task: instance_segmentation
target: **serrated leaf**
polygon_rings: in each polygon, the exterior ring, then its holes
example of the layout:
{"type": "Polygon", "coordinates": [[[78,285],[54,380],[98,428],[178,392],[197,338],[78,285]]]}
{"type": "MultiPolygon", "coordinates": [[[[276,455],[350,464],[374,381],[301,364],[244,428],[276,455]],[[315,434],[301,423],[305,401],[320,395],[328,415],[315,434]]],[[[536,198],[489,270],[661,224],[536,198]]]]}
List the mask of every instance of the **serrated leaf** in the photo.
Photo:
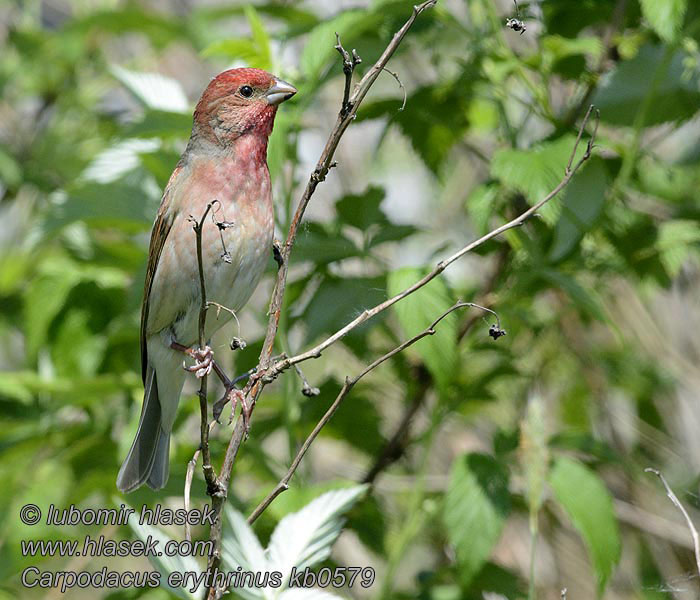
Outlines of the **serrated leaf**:
{"type": "Polygon", "coordinates": [[[556,461],[550,475],[549,481],[557,501],[563,508],[582,537],[587,548],[598,582],[598,590],[601,594],[621,555],[620,537],[610,494],[599,476],[577,460],[561,456],[556,461]]]}
{"type": "Polygon", "coordinates": [[[687,0],[640,0],[643,15],[652,29],[657,33],[661,39],[668,43],[676,42],[681,29],[687,8],[687,0]]]}
{"type": "Polygon", "coordinates": [[[148,559],[161,575],[161,584],[177,597],[186,600],[195,600],[199,597],[189,592],[186,587],[170,587],[167,583],[169,575],[175,572],[179,573],[192,572],[196,574],[201,573],[201,568],[192,556],[184,555],[169,556],[163,551],[165,546],[171,539],[168,535],[155,527],[147,524],[140,524],[137,511],[129,515],[128,524],[140,539],[145,542],[150,538],[157,541],[159,552],[154,555],[149,555],[148,559]]]}
{"type": "MultiPolygon", "coordinates": [[[[222,548],[222,561],[227,571],[234,571],[240,566],[243,571],[249,571],[257,573],[264,573],[274,569],[269,568],[267,557],[257,537],[243,516],[227,503],[224,508],[224,518],[221,548],[222,548]]],[[[255,587],[241,586],[236,586],[235,590],[237,594],[249,600],[255,600],[272,597],[270,590],[255,587]]]]}
{"type": "Polygon", "coordinates": [[[314,565],[326,559],[330,554],[331,548],[341,531],[343,524],[343,516],[359,499],[367,490],[366,484],[346,489],[327,492],[299,511],[286,516],[279,523],[272,534],[267,551],[270,570],[282,572],[283,586],[287,584],[293,567],[300,569],[314,565]]]}
{"type": "Polygon", "coordinates": [[[650,87],[658,71],[659,75],[655,88],[653,109],[646,112],[645,125],[649,126],[677,120],[687,120],[697,113],[700,105],[700,78],[696,71],[685,77],[684,52],[678,51],[669,57],[665,46],[644,45],[633,59],[619,63],[613,71],[605,77],[593,100],[601,115],[601,119],[612,124],[629,126],[633,124],[640,107],[650,91],[650,87]]]}
{"type": "MultiPolygon", "coordinates": [[[[556,140],[540,143],[527,150],[511,149],[503,149],[496,152],[491,162],[491,175],[498,179],[506,185],[521,192],[532,206],[553,190],[564,176],[566,166],[575,143],[575,136],[567,134],[556,140]]],[[[549,224],[553,224],[560,210],[560,205],[555,202],[550,202],[543,207],[540,213],[544,220],[549,224]]],[[[585,144],[581,144],[578,150],[577,157],[583,152],[585,144]]]]}
{"type": "Polygon", "coordinates": [[[146,107],[158,110],[185,113],[189,112],[189,104],[185,94],[179,82],[173,79],[157,73],[148,73],[131,71],[117,65],[111,65],[110,70],[115,77],[146,107]]]}
{"type": "Polygon", "coordinates": [[[487,561],[493,548],[500,536],[505,519],[511,509],[508,488],[508,475],[502,466],[491,457],[483,454],[471,454],[460,457],[453,465],[445,498],[443,520],[449,541],[455,547],[462,584],[466,585],[487,561]]]}
{"type": "MultiPolygon", "coordinates": [[[[436,278],[422,288],[403,299],[393,306],[406,338],[413,336],[426,328],[455,303],[444,280],[436,278]]],[[[458,372],[457,331],[458,315],[453,313],[442,320],[436,328],[436,333],[421,340],[414,345],[414,349],[423,359],[428,369],[435,378],[439,386],[445,386],[455,379],[458,372]]],[[[387,282],[388,293],[392,297],[410,286],[424,276],[424,270],[413,268],[405,268],[390,273],[387,282]]]]}
{"type": "Polygon", "coordinates": [[[594,156],[587,165],[575,176],[566,189],[562,205],[561,213],[556,225],[553,242],[549,252],[549,261],[556,262],[567,256],[596,221],[602,210],[605,199],[605,193],[609,182],[607,172],[601,159],[594,156]]]}

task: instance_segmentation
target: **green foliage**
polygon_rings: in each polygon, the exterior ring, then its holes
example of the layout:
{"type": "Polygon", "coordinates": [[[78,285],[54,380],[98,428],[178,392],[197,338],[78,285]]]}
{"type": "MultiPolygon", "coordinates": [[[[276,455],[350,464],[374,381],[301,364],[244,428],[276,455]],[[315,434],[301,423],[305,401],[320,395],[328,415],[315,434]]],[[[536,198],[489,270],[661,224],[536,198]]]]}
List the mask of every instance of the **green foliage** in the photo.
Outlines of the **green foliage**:
{"type": "Polygon", "coordinates": [[[598,589],[601,593],[620,558],[621,552],[620,537],[610,495],[604,484],[597,475],[578,461],[560,456],[554,463],[549,480],[557,500],[561,505],[584,540],[598,579],[598,589]]]}
{"type": "MultiPolygon", "coordinates": [[[[250,529],[232,508],[225,519],[229,565],[267,562],[264,539],[282,556],[331,567],[355,564],[377,568],[377,581],[368,595],[385,599],[524,597],[529,584],[538,598],[569,584],[550,576],[581,567],[559,548],[562,530],[576,529],[588,552],[600,593],[630,598],[664,589],[668,564],[692,565],[692,555],[669,538],[660,552],[644,524],[615,517],[613,501],[652,510],[667,501],[662,490],[639,485],[639,473],[651,463],[685,484],[698,478],[689,453],[696,439],[698,297],[700,293],[700,51],[700,10],[688,0],[561,0],[517,5],[528,30],[521,36],[503,25],[516,14],[511,2],[441,2],[419,18],[387,67],[402,80],[381,72],[337,150],[337,164],[313,198],[292,253],[276,354],[302,351],[423,277],[437,262],[542,200],[563,178],[581,120],[592,101],[601,118],[594,156],[533,219],[482,246],[415,293],[351,332],[318,359],[301,365],[320,396],[306,399],[292,370],[264,389],[236,464],[228,500],[242,514],[248,514],[275,484],[339,391],[343,380],[428,326],[460,298],[496,310],[507,336],[494,342],[477,308],[454,312],[430,335],[363,378],[320,434],[283,493],[250,529]],[[350,486],[379,465],[379,475],[367,491],[350,486]],[[342,501],[331,511],[316,502],[327,492],[342,501]],[[520,542],[528,520],[535,544],[520,542]],[[350,530],[329,555],[341,527],[350,530]],[[536,547],[534,581],[530,579],[531,549],[536,547]]],[[[209,78],[222,69],[244,64],[269,69],[299,87],[299,94],[279,109],[267,154],[276,206],[277,236],[283,235],[330,127],[336,120],[344,83],[335,34],[362,57],[353,83],[366,74],[411,11],[405,0],[375,0],[340,11],[334,3],[260,2],[162,4],[100,2],[12,3],[2,10],[6,26],[0,44],[0,404],[3,420],[0,453],[3,594],[24,597],[18,574],[31,563],[52,571],[74,568],[70,557],[24,557],[17,551],[20,539],[81,539],[93,529],[22,525],[17,516],[22,504],[92,507],[114,506],[115,477],[139,418],[142,390],[138,351],[139,319],[150,227],[164,187],[189,137],[194,103],[209,78]]],[[[189,379],[172,435],[171,480],[162,492],[138,489],[128,503],[181,505],[186,466],[198,446],[199,407],[189,379]]],[[[261,349],[275,264],[270,256],[268,275],[240,318],[247,347],[231,356],[227,349],[235,324],[212,340],[217,359],[231,375],[253,368],[261,349]]],[[[225,416],[212,432],[213,463],[220,465],[230,433],[225,416]]],[[[156,590],[93,591],[98,598],[165,597],[156,590]]],[[[199,468],[191,487],[194,507],[208,501],[199,468]]],[[[202,561],[160,563],[161,570],[202,570],[202,561]]],[[[287,589],[280,597],[322,597],[329,592],[287,589]]],[[[591,122],[575,159],[581,156],[593,126],[591,122]]],[[[126,558],[125,570],[144,567],[126,558]]],[[[112,537],[135,535],[127,526],[112,537]]]]}
{"type": "Polygon", "coordinates": [[[448,488],[446,492],[443,519],[449,541],[456,549],[462,583],[467,584],[486,562],[501,533],[505,520],[510,510],[510,498],[508,490],[508,474],[491,456],[478,454],[470,454],[462,457],[454,462],[448,488]]]}

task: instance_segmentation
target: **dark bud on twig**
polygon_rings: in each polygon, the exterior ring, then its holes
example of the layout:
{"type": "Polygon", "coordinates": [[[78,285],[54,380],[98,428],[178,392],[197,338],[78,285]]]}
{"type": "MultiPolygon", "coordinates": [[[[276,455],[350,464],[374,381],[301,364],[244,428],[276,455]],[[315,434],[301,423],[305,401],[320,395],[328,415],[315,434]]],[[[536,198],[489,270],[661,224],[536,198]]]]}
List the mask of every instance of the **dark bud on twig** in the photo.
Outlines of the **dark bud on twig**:
{"type": "Polygon", "coordinates": [[[302,390],[302,394],[307,397],[314,397],[320,395],[320,389],[317,387],[312,387],[307,383],[306,382],[303,386],[302,390]]]}
{"type": "Polygon", "coordinates": [[[505,336],[507,334],[506,330],[501,329],[498,325],[494,324],[489,328],[489,336],[496,340],[501,337],[505,336]]]}
{"type": "Polygon", "coordinates": [[[284,259],[282,254],[282,250],[280,241],[274,238],[273,243],[273,257],[278,266],[278,269],[282,267],[284,263],[284,259]]]}
{"type": "Polygon", "coordinates": [[[246,341],[241,338],[237,337],[233,337],[230,343],[230,346],[231,350],[235,351],[241,349],[245,349],[247,345],[246,341]]]}
{"type": "Polygon", "coordinates": [[[522,36],[526,31],[526,27],[523,21],[513,18],[509,18],[506,22],[506,26],[516,32],[519,32],[522,36]]]}
{"type": "Polygon", "coordinates": [[[506,22],[506,26],[516,32],[519,32],[521,36],[525,33],[526,27],[524,23],[520,18],[520,14],[519,9],[517,4],[517,0],[514,0],[516,11],[516,18],[509,18],[506,22]]]}

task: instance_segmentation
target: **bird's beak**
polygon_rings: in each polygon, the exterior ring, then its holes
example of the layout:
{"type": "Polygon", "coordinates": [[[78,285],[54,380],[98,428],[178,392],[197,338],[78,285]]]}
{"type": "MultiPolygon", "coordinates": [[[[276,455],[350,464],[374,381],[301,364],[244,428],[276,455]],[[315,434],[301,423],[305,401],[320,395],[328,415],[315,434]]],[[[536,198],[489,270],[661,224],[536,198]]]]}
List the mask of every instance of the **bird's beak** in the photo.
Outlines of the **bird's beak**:
{"type": "Polygon", "coordinates": [[[268,90],[265,97],[266,97],[268,104],[277,105],[289,99],[297,93],[297,89],[290,84],[280,79],[275,78],[273,85],[268,90]]]}

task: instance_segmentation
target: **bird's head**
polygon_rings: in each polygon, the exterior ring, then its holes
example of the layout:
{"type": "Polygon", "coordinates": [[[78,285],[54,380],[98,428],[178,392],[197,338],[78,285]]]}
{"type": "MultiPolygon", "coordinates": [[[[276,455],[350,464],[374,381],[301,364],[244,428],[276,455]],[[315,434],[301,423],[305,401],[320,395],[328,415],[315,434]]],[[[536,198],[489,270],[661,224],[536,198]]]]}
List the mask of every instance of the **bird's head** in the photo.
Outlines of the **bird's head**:
{"type": "Polygon", "coordinates": [[[225,145],[248,132],[266,137],[271,133],[277,108],[280,103],[292,97],[298,91],[292,85],[263,70],[251,68],[237,68],[222,72],[211,81],[197,104],[194,115],[195,128],[199,129],[198,133],[214,138],[225,145]]]}

